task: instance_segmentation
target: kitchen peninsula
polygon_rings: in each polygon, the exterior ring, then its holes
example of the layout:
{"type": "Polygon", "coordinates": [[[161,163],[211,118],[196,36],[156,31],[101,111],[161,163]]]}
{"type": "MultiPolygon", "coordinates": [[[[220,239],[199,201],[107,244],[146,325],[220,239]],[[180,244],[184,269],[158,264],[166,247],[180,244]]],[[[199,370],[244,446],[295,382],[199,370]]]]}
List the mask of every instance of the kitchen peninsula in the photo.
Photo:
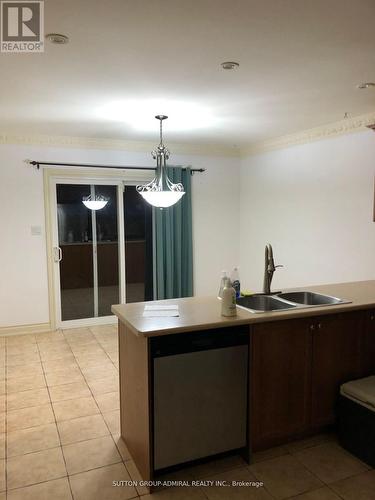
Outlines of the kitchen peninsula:
{"type": "MultiPolygon", "coordinates": [[[[346,299],[351,302],[325,306],[303,307],[282,311],[254,313],[238,308],[237,318],[223,318],[220,313],[220,301],[215,297],[198,297],[152,302],[146,304],[176,304],[179,308],[179,317],[143,317],[145,303],[139,303],[111,306],[119,321],[121,434],[144,480],[152,479],[170,466],[193,461],[197,458],[234,450],[250,462],[252,450],[260,450],[319,432],[335,424],[335,406],[340,384],[346,381],[375,373],[375,281],[358,282],[307,287],[303,289],[346,299]],[[194,395],[205,390],[205,384],[211,381],[209,374],[212,368],[216,380],[220,378],[220,365],[228,374],[218,382],[229,400],[221,402],[216,393],[213,399],[220,409],[220,420],[233,422],[233,426],[218,428],[219,443],[213,443],[205,433],[199,440],[199,429],[189,429],[189,422],[202,422],[202,427],[209,425],[203,418],[210,415],[210,408],[201,408],[202,401],[194,395]],[[212,352],[219,353],[220,357],[199,358],[212,352]],[[175,429],[175,421],[185,423],[183,428],[175,429]],[[196,368],[189,371],[189,361],[194,360],[196,368]],[[185,435],[190,436],[190,442],[184,439],[185,435]],[[185,455],[184,446],[190,448],[185,455]],[[189,415],[181,415],[182,410],[189,415]]],[[[219,417],[211,420],[214,428],[219,417]]]]}

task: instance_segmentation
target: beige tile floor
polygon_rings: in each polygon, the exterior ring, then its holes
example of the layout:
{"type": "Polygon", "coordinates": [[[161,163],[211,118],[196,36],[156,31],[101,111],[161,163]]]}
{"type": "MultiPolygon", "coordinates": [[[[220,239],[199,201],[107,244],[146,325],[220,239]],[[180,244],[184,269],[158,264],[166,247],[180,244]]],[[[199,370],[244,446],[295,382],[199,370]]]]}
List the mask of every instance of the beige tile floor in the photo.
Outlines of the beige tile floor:
{"type": "Polygon", "coordinates": [[[234,487],[204,486],[161,489],[150,496],[143,486],[113,487],[112,481],[139,480],[139,474],[119,434],[118,351],[116,326],[98,326],[58,332],[0,338],[0,500],[122,500],[134,498],[169,500],[269,500],[289,498],[303,500],[375,500],[375,472],[342,449],[333,435],[322,435],[255,454],[252,465],[247,464],[239,457],[228,457],[192,467],[172,474],[167,479],[237,481],[264,482],[262,487],[234,487]]]}

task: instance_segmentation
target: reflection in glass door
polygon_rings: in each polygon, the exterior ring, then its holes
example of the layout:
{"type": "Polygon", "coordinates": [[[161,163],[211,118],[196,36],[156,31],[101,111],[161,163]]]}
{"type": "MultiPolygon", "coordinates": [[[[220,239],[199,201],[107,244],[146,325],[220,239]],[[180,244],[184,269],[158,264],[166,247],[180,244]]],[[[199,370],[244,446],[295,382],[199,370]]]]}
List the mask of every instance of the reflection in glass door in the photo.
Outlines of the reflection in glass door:
{"type": "Polygon", "coordinates": [[[124,191],[124,204],[125,238],[126,289],[126,303],[153,300],[153,247],[152,208],[138,193],[135,186],[131,185],[126,185],[124,191]]]}
{"type": "Polygon", "coordinates": [[[117,185],[56,184],[59,253],[61,320],[65,321],[106,316],[111,316],[111,305],[120,302],[119,272],[119,247],[117,205],[117,185]],[[83,205],[83,198],[90,195],[94,200],[96,196],[102,196],[108,201],[104,208],[97,210],[92,210],[83,205]]]}

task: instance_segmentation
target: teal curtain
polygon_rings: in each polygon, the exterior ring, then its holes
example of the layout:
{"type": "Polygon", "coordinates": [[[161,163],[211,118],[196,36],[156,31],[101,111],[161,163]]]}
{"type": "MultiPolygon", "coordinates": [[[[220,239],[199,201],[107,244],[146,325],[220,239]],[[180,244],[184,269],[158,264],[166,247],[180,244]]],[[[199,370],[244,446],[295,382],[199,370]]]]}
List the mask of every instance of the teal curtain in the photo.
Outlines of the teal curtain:
{"type": "Polygon", "coordinates": [[[188,297],[193,295],[193,261],[192,238],[192,211],[191,188],[191,172],[190,168],[183,169],[179,167],[167,167],[169,177],[173,183],[182,182],[186,193],[177,204],[171,207],[163,209],[154,208],[154,290],[155,300],[173,298],[188,297]]]}

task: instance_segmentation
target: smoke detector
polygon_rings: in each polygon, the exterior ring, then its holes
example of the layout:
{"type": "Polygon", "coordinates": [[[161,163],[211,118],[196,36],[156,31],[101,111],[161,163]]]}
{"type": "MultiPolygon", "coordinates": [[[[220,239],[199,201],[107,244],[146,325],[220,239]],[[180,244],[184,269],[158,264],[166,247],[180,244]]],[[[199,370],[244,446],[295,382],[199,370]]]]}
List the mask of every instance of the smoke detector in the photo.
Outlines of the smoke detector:
{"type": "Polygon", "coordinates": [[[375,83],[373,82],[363,82],[365,83],[361,83],[358,85],[357,86],[358,89],[364,89],[375,88],[375,83]]]}
{"type": "Polygon", "coordinates": [[[69,38],[66,35],[54,33],[51,33],[46,35],[46,39],[50,41],[51,43],[56,44],[66,44],[69,42],[69,38]]]}
{"type": "Polygon", "coordinates": [[[231,61],[229,61],[221,63],[221,67],[225,70],[233,70],[239,67],[239,63],[231,61]]]}

